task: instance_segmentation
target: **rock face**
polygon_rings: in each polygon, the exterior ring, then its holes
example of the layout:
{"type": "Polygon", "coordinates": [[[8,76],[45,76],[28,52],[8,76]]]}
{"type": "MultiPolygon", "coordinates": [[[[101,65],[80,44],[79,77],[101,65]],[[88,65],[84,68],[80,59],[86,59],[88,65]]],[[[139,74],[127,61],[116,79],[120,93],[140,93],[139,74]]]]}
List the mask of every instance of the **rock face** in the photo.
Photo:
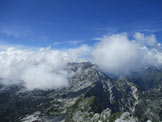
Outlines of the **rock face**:
{"type": "Polygon", "coordinates": [[[155,122],[159,122],[162,118],[162,84],[161,75],[162,71],[153,69],[145,69],[140,73],[135,73],[131,75],[119,77],[117,80],[111,78],[102,72],[100,71],[99,67],[89,62],[85,62],[81,63],[69,63],[66,70],[68,71],[69,75],[69,86],[65,88],[54,90],[48,90],[44,91],[40,90],[27,91],[26,89],[21,86],[16,85],[14,86],[8,86],[0,85],[0,122],[38,122],[146,122],[147,120],[155,122]],[[140,83],[140,79],[145,83],[140,83]],[[152,85],[147,86],[147,82],[152,85]],[[151,77],[149,73],[152,73],[151,77]],[[152,78],[145,77],[147,76],[152,78]]]}

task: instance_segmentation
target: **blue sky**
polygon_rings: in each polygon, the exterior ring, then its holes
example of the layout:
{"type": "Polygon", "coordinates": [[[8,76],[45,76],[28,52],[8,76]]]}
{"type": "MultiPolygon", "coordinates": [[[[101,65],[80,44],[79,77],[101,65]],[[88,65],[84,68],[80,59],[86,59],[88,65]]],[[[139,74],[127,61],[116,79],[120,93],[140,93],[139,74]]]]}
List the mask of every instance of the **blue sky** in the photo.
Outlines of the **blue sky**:
{"type": "Polygon", "coordinates": [[[130,36],[137,32],[141,32],[150,34],[155,34],[158,41],[162,42],[162,0],[0,0],[0,45],[20,45],[30,47],[45,47],[50,46],[58,48],[74,47],[78,46],[82,44],[92,45],[96,42],[95,38],[100,37],[106,34],[109,34],[123,32],[127,32],[130,36]]]}

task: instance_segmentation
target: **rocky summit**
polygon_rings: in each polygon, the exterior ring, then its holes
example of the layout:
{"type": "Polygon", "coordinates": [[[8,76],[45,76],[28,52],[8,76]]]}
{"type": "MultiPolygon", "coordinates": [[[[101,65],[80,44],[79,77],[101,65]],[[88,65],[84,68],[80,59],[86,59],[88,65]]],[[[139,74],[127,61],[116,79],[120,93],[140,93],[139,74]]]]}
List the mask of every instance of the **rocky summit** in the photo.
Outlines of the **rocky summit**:
{"type": "Polygon", "coordinates": [[[84,62],[82,63],[69,63],[66,69],[69,75],[68,79],[69,83],[68,87],[58,89],[48,90],[41,90],[37,89],[30,91],[26,90],[22,85],[18,85],[6,86],[2,84],[0,86],[0,122],[158,122],[162,121],[162,69],[150,66],[143,68],[143,70],[137,73],[132,73],[126,76],[119,76],[114,78],[102,72],[97,65],[93,64],[89,62],[84,62]]]}

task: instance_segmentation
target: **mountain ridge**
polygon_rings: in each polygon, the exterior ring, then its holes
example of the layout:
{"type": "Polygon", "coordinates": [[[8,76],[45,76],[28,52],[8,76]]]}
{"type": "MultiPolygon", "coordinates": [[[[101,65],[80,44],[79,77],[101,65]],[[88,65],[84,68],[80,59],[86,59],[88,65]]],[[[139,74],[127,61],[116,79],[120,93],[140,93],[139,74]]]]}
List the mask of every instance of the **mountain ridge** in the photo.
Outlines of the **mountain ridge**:
{"type": "MultiPolygon", "coordinates": [[[[146,73],[153,73],[151,80],[143,79],[143,81],[147,82],[152,80],[155,82],[154,86],[147,89],[142,88],[143,86],[137,82],[141,76],[139,74],[136,76],[132,75],[120,77],[117,80],[110,77],[101,71],[98,66],[89,62],[82,62],[80,63],[69,63],[66,69],[70,75],[68,79],[69,83],[69,86],[60,89],[46,90],[47,91],[36,89],[32,91],[26,91],[21,85],[21,87],[17,85],[8,87],[1,85],[0,90],[0,95],[2,99],[0,101],[0,106],[1,110],[0,115],[0,121],[7,122],[25,122],[29,121],[46,122],[83,122],[81,121],[90,122],[99,122],[97,121],[106,122],[112,122],[116,121],[117,122],[122,120],[126,122],[128,121],[139,122],[145,122],[148,120],[152,120],[153,122],[157,122],[162,119],[161,115],[162,107],[161,102],[162,94],[159,92],[162,91],[161,74],[159,78],[153,78],[156,77],[156,69],[154,72],[147,69],[146,73]],[[152,116],[152,111],[147,111],[152,107],[154,112],[152,116]],[[153,103],[157,106],[149,106],[153,103]],[[153,101],[151,99],[155,97],[153,101]],[[157,94],[156,96],[153,94],[157,94]]],[[[145,69],[143,72],[145,76],[145,69]]],[[[161,71],[158,72],[162,73],[161,71]]]]}

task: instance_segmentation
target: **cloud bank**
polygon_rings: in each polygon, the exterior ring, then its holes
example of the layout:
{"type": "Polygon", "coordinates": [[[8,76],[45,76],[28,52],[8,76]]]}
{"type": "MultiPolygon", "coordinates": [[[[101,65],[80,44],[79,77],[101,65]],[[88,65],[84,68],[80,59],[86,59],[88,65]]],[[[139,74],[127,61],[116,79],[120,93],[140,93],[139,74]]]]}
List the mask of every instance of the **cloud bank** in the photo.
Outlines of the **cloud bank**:
{"type": "Polygon", "coordinates": [[[65,68],[68,62],[71,62],[78,61],[79,57],[85,54],[89,49],[90,48],[86,46],[82,46],[80,47],[75,49],[59,50],[53,50],[49,48],[43,48],[36,51],[27,49],[23,49],[9,48],[0,51],[0,78],[1,78],[0,82],[6,85],[19,84],[23,84],[28,90],[39,89],[45,89],[43,90],[49,89],[53,89],[60,88],[64,87],[68,85],[68,81],[67,78],[68,76],[66,71],[65,68]]]}
{"type": "Polygon", "coordinates": [[[94,45],[90,47],[85,45],[81,45],[80,47],[61,50],[56,50],[49,48],[42,48],[37,50],[6,47],[0,46],[0,83],[7,85],[17,84],[21,84],[29,90],[38,89],[44,89],[42,90],[51,89],[55,89],[64,87],[68,86],[68,74],[66,68],[67,63],[72,62],[90,61],[98,65],[99,65],[100,69],[107,73],[111,73],[119,75],[120,74],[127,74],[134,71],[137,71],[144,67],[144,66],[151,65],[157,66],[162,65],[162,51],[161,43],[159,43],[154,35],[146,35],[142,33],[136,32],[131,38],[125,33],[113,34],[108,36],[106,35],[100,38],[99,42],[94,45]]]}
{"type": "Polygon", "coordinates": [[[98,64],[105,72],[116,74],[125,74],[129,73],[133,71],[137,71],[144,67],[144,66],[151,65],[158,66],[162,64],[162,53],[160,50],[161,45],[156,39],[155,35],[145,35],[141,33],[137,32],[137,34],[136,32],[131,40],[126,33],[114,34],[109,36],[105,36],[96,44],[91,53],[93,58],[94,63],[98,64]]]}

